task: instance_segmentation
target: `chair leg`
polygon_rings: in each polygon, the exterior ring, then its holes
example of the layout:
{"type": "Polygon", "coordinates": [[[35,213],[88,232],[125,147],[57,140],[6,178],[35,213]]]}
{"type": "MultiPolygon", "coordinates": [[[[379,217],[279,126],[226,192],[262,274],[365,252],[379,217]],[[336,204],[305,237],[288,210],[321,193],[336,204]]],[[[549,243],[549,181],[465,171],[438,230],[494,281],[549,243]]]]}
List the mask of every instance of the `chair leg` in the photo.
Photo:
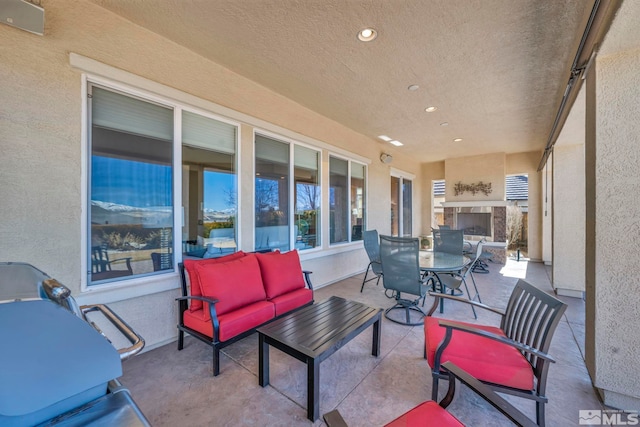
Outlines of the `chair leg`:
{"type": "Polygon", "coordinates": [[[219,349],[217,347],[213,347],[213,375],[214,377],[219,375],[220,371],[220,365],[219,361],[220,357],[219,349]]]}
{"type": "Polygon", "coordinates": [[[544,402],[536,402],[536,419],[538,426],[543,427],[545,426],[545,409],[544,402]]]}
{"type": "Polygon", "coordinates": [[[438,384],[439,378],[438,374],[434,373],[432,373],[432,394],[431,399],[435,402],[437,402],[438,394],[438,384]]]}
{"type": "Polygon", "coordinates": [[[183,349],[184,343],[184,332],[181,330],[179,330],[178,345],[178,349],[179,351],[183,349]]]}
{"type": "Polygon", "coordinates": [[[478,299],[478,302],[482,303],[480,295],[476,284],[475,279],[473,275],[473,271],[471,271],[470,274],[474,288],[475,292],[475,294],[474,299],[476,295],[478,299]]]}
{"type": "MultiPolygon", "coordinates": [[[[368,273],[371,268],[371,264],[370,262],[366,270],[364,278],[362,283],[360,292],[362,293],[363,291],[364,285],[367,281],[367,277],[368,273]]],[[[379,282],[379,278],[378,276],[378,280],[379,282]]]]}
{"type": "MultiPolygon", "coordinates": [[[[470,301],[474,301],[473,300],[471,296],[465,279],[462,280],[463,283],[469,299],[470,301]]],[[[474,315],[474,318],[477,319],[477,315],[475,309],[473,305],[471,305],[471,308],[474,315]]]]}

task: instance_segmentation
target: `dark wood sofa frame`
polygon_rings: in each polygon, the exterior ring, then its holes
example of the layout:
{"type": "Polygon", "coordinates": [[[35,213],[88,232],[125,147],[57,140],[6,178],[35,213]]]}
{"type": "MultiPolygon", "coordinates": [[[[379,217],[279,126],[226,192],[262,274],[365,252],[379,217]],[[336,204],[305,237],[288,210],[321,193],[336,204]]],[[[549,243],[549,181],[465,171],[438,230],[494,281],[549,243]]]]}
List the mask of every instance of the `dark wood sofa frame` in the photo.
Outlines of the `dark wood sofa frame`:
{"type": "MultiPolygon", "coordinates": [[[[219,322],[215,306],[218,300],[203,296],[195,296],[189,295],[187,284],[185,269],[183,263],[178,263],[181,281],[181,288],[182,296],[176,299],[179,305],[178,318],[178,350],[182,350],[184,346],[184,334],[187,333],[201,341],[212,347],[213,353],[212,359],[213,371],[213,376],[218,376],[220,372],[220,357],[219,353],[221,349],[242,339],[252,334],[259,327],[269,323],[274,320],[309,305],[313,304],[313,299],[309,302],[295,309],[274,318],[262,324],[248,330],[226,341],[219,341],[219,322]],[[198,300],[208,303],[213,331],[211,337],[203,334],[184,325],[184,313],[188,308],[188,300],[198,300]]],[[[313,292],[313,287],[310,278],[311,271],[303,270],[304,278],[306,285],[313,292]]]]}

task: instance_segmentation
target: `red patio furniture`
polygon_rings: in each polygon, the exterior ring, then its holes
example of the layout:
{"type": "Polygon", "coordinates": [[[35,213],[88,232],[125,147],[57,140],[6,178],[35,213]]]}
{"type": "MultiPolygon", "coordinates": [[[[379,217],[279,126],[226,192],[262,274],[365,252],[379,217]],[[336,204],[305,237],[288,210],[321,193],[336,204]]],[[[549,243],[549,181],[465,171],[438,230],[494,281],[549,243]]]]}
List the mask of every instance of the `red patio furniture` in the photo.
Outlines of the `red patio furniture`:
{"type": "Polygon", "coordinates": [[[429,293],[436,298],[424,322],[425,342],[425,355],[432,370],[433,383],[432,390],[432,399],[437,400],[439,380],[448,378],[448,373],[442,369],[445,362],[450,361],[497,391],[533,400],[536,404],[536,421],[539,426],[545,426],[545,404],[549,400],[545,394],[549,365],[555,360],[547,353],[554,332],[562,315],[567,307],[565,303],[520,279],[513,290],[505,312],[477,302],[453,296],[436,293],[429,293]],[[441,298],[449,299],[475,306],[501,315],[502,319],[499,327],[473,324],[436,318],[432,316],[436,309],[441,298]]]}

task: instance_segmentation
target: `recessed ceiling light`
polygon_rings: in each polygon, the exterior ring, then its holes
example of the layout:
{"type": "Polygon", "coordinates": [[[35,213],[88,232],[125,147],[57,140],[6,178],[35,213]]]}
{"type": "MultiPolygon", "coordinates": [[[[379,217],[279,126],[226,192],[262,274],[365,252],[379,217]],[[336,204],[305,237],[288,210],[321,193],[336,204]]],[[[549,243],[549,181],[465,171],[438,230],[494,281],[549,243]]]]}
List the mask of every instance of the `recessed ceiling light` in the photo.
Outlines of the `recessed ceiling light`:
{"type": "Polygon", "coordinates": [[[457,142],[461,142],[462,140],[462,138],[456,138],[452,141],[457,142]]]}
{"type": "Polygon", "coordinates": [[[359,31],[358,36],[357,36],[360,41],[367,42],[374,40],[377,36],[377,31],[372,28],[366,28],[359,31]]]}
{"type": "Polygon", "coordinates": [[[447,126],[450,124],[447,122],[444,122],[440,123],[440,126],[447,126]]]}
{"type": "Polygon", "coordinates": [[[379,135],[378,138],[387,142],[391,141],[393,139],[385,135],[379,135]]]}
{"type": "Polygon", "coordinates": [[[408,90],[411,91],[415,91],[419,89],[419,85],[413,84],[409,86],[408,85],[408,90]]]}
{"type": "Polygon", "coordinates": [[[404,144],[402,143],[401,142],[396,140],[391,140],[393,141],[389,141],[392,145],[397,146],[401,146],[404,144]]]}
{"type": "Polygon", "coordinates": [[[434,106],[430,106],[430,107],[425,108],[425,111],[430,113],[436,111],[437,109],[438,108],[434,106]]]}

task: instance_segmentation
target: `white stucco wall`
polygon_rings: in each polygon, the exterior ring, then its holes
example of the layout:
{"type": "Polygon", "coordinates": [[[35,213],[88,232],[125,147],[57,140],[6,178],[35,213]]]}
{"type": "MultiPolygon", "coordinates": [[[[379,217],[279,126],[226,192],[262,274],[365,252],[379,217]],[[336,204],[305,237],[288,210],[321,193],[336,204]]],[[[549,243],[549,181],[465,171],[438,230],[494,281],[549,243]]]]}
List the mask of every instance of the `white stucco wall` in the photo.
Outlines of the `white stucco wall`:
{"type": "Polygon", "coordinates": [[[640,336],[637,332],[640,328],[640,264],[638,260],[638,238],[640,234],[640,197],[636,196],[640,184],[640,150],[637,143],[640,132],[640,98],[637,93],[640,86],[640,50],[633,50],[597,59],[595,84],[587,87],[587,121],[593,118],[595,127],[587,125],[587,249],[587,260],[593,259],[595,265],[587,270],[587,344],[587,363],[595,385],[601,389],[605,404],[619,408],[638,410],[640,406],[640,384],[637,380],[640,363],[640,336]]]}
{"type": "MultiPolygon", "coordinates": [[[[39,36],[0,24],[0,175],[0,260],[32,263],[69,287],[81,303],[106,302],[146,338],[149,348],[175,338],[177,274],[155,276],[123,290],[104,290],[81,294],[81,287],[85,274],[82,270],[82,243],[86,233],[81,227],[81,218],[85,213],[82,201],[84,149],[82,142],[82,72],[70,66],[69,53],[75,53],[202,100],[202,105],[213,105],[239,112],[278,129],[285,129],[289,138],[300,135],[370,159],[368,203],[368,226],[387,233],[390,229],[389,202],[389,167],[377,160],[384,147],[375,140],[354,132],[151,32],[145,30],[89,2],[82,0],[49,0],[44,4],[46,11],[45,36],[39,36]]],[[[317,287],[365,270],[367,259],[361,244],[356,243],[333,255],[303,257],[303,267],[314,271],[313,280],[317,287]]],[[[253,243],[253,144],[251,138],[254,125],[244,122],[241,127],[240,192],[241,214],[240,248],[251,250],[253,243]]],[[[416,175],[414,186],[414,231],[421,228],[420,205],[422,201],[420,165],[397,150],[390,150],[385,145],[383,150],[393,153],[394,167],[416,175]]]]}
{"type": "Polygon", "coordinates": [[[585,179],[584,143],[579,145],[555,146],[553,160],[554,164],[553,219],[553,239],[554,243],[553,264],[553,285],[559,295],[581,297],[585,289],[585,179]]]}

